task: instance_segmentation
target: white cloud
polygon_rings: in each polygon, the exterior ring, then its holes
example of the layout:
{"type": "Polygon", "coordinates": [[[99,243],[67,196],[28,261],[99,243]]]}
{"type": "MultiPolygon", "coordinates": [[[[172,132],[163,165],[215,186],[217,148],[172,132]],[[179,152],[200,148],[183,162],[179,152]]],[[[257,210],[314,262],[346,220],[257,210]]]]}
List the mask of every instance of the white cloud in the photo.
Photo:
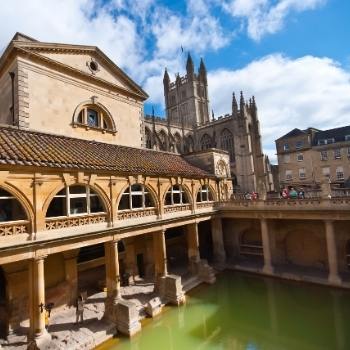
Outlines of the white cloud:
{"type": "Polygon", "coordinates": [[[234,17],[242,18],[246,24],[248,35],[255,40],[260,40],[265,35],[274,33],[281,29],[287,16],[293,12],[300,12],[313,9],[324,4],[327,0],[280,0],[276,1],[268,0],[230,0],[223,3],[223,9],[234,17]]]}
{"type": "Polygon", "coordinates": [[[305,56],[294,60],[276,53],[253,62],[239,70],[220,70],[209,72],[208,82],[212,106],[216,115],[230,112],[232,90],[243,90],[248,98],[252,95],[256,97],[265,150],[271,155],[274,151],[274,140],[296,127],[305,128],[312,126],[318,128],[331,128],[349,124],[350,116],[350,73],[329,58],[321,58],[310,56],[305,56]]]}

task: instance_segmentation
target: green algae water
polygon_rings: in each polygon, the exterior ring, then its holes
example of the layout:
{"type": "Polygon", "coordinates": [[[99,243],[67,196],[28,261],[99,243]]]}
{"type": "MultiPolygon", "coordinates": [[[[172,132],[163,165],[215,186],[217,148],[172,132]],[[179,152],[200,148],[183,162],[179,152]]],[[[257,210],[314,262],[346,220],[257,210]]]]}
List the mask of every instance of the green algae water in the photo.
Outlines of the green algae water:
{"type": "Polygon", "coordinates": [[[350,292],[307,284],[288,282],[245,274],[229,272],[219,276],[216,285],[199,287],[190,294],[185,306],[167,308],[161,315],[143,324],[142,331],[130,340],[124,338],[110,340],[97,349],[107,350],[177,350],[198,349],[267,350],[350,350],[350,292]]]}

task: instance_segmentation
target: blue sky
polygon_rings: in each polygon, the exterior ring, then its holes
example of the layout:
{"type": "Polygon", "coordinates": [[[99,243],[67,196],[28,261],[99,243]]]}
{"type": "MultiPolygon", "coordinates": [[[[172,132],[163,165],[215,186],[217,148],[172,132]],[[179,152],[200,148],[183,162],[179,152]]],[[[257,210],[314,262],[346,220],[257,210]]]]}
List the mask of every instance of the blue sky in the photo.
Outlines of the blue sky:
{"type": "Polygon", "coordinates": [[[172,78],[177,72],[184,73],[185,55],[181,51],[181,45],[187,54],[189,50],[198,66],[200,56],[204,58],[208,71],[210,102],[216,116],[230,112],[232,91],[243,90],[246,97],[256,96],[260,119],[264,150],[275,160],[274,140],[295,127],[304,128],[308,127],[329,128],[350,124],[350,25],[349,21],[350,1],[340,0],[185,0],[179,1],[161,0],[62,0],[58,2],[51,0],[15,0],[2,3],[0,11],[0,48],[5,46],[17,30],[43,41],[86,44],[98,46],[148,92],[150,97],[145,106],[146,114],[154,106],[157,114],[164,115],[162,80],[163,71],[166,66],[172,78]]]}

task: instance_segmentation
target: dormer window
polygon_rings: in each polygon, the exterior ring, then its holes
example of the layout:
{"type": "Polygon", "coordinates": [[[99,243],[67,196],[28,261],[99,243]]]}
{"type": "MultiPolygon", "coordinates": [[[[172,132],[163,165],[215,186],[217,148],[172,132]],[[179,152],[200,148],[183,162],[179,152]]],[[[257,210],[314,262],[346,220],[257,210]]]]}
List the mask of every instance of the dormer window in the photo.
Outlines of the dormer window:
{"type": "Polygon", "coordinates": [[[103,132],[108,132],[115,133],[116,131],[114,122],[112,117],[107,109],[99,103],[88,103],[79,105],[74,113],[73,120],[73,127],[84,127],[88,130],[91,129],[96,130],[100,130],[103,132]]]}

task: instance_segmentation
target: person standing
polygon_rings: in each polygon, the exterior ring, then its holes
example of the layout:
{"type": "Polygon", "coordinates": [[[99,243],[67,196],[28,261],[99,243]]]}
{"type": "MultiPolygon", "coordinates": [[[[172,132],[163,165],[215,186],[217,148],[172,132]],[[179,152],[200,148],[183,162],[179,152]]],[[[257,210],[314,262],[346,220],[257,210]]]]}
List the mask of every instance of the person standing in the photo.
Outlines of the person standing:
{"type": "Polygon", "coordinates": [[[76,304],[76,324],[77,324],[81,322],[81,324],[84,320],[84,314],[83,316],[84,310],[84,302],[82,296],[80,296],[82,295],[78,296],[76,304]]]}

